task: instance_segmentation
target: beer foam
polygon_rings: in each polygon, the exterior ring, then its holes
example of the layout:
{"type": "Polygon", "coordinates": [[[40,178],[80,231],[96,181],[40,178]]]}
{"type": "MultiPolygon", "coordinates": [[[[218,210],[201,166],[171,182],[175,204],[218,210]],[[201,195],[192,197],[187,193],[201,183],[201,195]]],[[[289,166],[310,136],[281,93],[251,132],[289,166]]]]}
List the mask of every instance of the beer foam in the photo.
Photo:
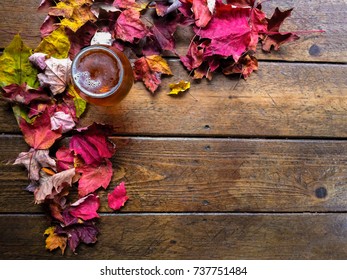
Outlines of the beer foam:
{"type": "Polygon", "coordinates": [[[119,62],[116,57],[112,55],[109,51],[105,50],[96,49],[83,53],[73,62],[72,69],[72,77],[75,84],[81,91],[87,94],[101,94],[111,92],[118,84],[120,77],[120,73],[119,62]]]}
{"type": "Polygon", "coordinates": [[[82,72],[76,72],[73,77],[76,83],[80,85],[82,87],[89,91],[93,91],[97,89],[101,86],[101,81],[97,79],[98,80],[94,80],[90,78],[90,74],[88,71],[84,71],[82,72]]]}

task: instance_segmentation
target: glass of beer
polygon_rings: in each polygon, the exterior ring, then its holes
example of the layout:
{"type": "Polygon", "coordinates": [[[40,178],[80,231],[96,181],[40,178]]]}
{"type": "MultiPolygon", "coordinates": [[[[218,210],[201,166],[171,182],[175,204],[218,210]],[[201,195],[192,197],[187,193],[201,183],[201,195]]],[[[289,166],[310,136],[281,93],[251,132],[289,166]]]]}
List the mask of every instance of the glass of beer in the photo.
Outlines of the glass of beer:
{"type": "Polygon", "coordinates": [[[108,46],[98,45],[94,45],[85,48],[80,51],[73,60],[71,68],[72,80],[75,88],[79,95],[88,102],[96,105],[105,106],[111,106],[120,102],[128,93],[133,85],[134,79],[132,68],[129,60],[123,53],[116,49],[108,46]]]}

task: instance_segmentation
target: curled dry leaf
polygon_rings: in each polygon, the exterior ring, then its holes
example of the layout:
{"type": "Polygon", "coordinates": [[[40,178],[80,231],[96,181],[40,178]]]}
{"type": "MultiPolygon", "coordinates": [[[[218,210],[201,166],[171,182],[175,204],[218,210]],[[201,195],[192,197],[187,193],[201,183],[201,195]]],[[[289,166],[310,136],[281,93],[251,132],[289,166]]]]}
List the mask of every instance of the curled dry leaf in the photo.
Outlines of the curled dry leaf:
{"type": "Polygon", "coordinates": [[[241,57],[237,63],[234,63],[229,65],[223,69],[223,73],[226,75],[235,74],[242,74],[242,75],[246,80],[252,72],[258,70],[258,62],[256,58],[254,56],[250,55],[246,55],[242,57],[241,57]]]}
{"type": "Polygon", "coordinates": [[[90,7],[93,3],[93,0],[64,0],[66,1],[57,2],[55,6],[49,8],[48,15],[56,17],[63,17],[59,24],[63,27],[66,27],[70,29],[75,32],[87,22],[90,21],[95,21],[96,19],[95,15],[91,11],[90,7]]]}
{"type": "Polygon", "coordinates": [[[51,251],[56,249],[59,248],[61,249],[62,254],[64,254],[67,244],[67,237],[56,234],[55,231],[56,227],[54,226],[47,228],[44,233],[44,235],[47,235],[45,242],[46,244],[46,249],[50,250],[51,251]]]}
{"type": "Polygon", "coordinates": [[[170,89],[171,90],[169,94],[172,95],[176,95],[180,93],[181,92],[187,91],[190,87],[190,82],[182,80],[177,83],[174,83],[169,85],[170,89]]]}
{"type": "Polygon", "coordinates": [[[47,55],[43,53],[38,52],[33,54],[29,57],[29,60],[30,62],[41,70],[44,70],[46,67],[47,66],[45,60],[46,62],[47,55]]]}
{"type": "Polygon", "coordinates": [[[39,180],[40,176],[39,175],[41,168],[46,167],[54,169],[56,168],[56,161],[49,156],[49,151],[48,149],[42,150],[36,150],[32,148],[27,152],[23,152],[19,154],[14,163],[16,165],[24,165],[28,171],[29,176],[28,176],[30,180],[39,180]]]}
{"type": "Polygon", "coordinates": [[[43,171],[40,172],[39,187],[34,191],[35,203],[39,204],[44,202],[46,198],[47,199],[53,199],[55,195],[59,194],[63,189],[72,185],[73,179],[75,175],[75,170],[76,169],[73,168],[57,173],[53,175],[50,175],[43,171]]]}

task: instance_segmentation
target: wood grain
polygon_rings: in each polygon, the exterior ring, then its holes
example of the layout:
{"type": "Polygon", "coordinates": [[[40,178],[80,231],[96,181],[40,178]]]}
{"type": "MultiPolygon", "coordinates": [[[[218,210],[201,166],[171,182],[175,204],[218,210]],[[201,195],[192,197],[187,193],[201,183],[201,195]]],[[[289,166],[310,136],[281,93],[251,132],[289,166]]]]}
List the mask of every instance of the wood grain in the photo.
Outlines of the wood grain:
{"type": "MultiPolygon", "coordinates": [[[[347,185],[347,141],[293,141],[269,140],[218,139],[137,138],[112,138],[119,148],[113,160],[114,174],[110,190],[123,179],[126,183],[130,199],[121,212],[227,212],[231,211],[242,212],[316,212],[347,211],[347,185]]],[[[42,212],[41,206],[33,204],[33,195],[23,190],[28,183],[26,170],[22,167],[2,164],[0,182],[1,187],[0,200],[0,213],[33,213],[42,212]]],[[[28,150],[20,137],[2,137],[0,139],[0,162],[16,157],[19,152],[28,150]],[[9,145],[14,148],[8,150],[9,145]]],[[[101,212],[110,212],[107,203],[107,192],[100,191],[101,212]]],[[[77,199],[74,194],[71,199],[77,199]]]]}
{"type": "Polygon", "coordinates": [[[100,222],[100,233],[98,242],[93,246],[82,246],[78,248],[78,255],[73,255],[69,250],[64,257],[57,251],[52,253],[45,251],[43,232],[50,224],[45,222],[43,216],[22,216],[0,215],[0,259],[7,259],[173,259],[312,259],[346,259],[347,255],[346,241],[347,237],[347,214],[319,214],[315,215],[307,214],[223,214],[219,215],[195,214],[174,215],[170,214],[148,215],[130,214],[132,215],[118,215],[102,216],[100,222]]]}
{"type": "MultiPolygon", "coordinates": [[[[168,96],[169,88],[168,84],[184,79],[189,79],[188,74],[176,59],[170,62],[175,77],[163,78],[163,83],[159,92],[154,97],[146,90],[141,82],[137,82],[127,97],[119,104],[114,107],[108,108],[91,106],[81,120],[80,125],[88,125],[96,121],[115,125],[117,135],[153,135],[214,136],[250,136],[265,137],[269,136],[284,137],[347,137],[347,104],[346,100],[347,88],[347,65],[319,65],[288,63],[261,63],[260,70],[245,81],[217,74],[211,82],[203,80],[199,83],[193,82],[190,91],[178,97],[168,96]]],[[[4,104],[0,108],[0,131],[6,133],[18,133],[19,130],[9,106],[4,104]]]]}
{"type": "MultiPolygon", "coordinates": [[[[341,47],[347,44],[346,32],[347,20],[344,12],[347,8],[347,4],[345,0],[329,1],[318,0],[304,1],[284,0],[286,1],[269,1],[263,4],[264,11],[270,16],[276,7],[280,7],[282,10],[295,7],[291,18],[287,20],[283,27],[282,31],[304,31],[321,29],[327,31],[323,34],[314,33],[303,35],[300,41],[284,46],[278,53],[267,54],[263,53],[259,50],[258,55],[259,59],[268,60],[305,61],[340,62],[347,62],[347,49],[341,47]]],[[[0,48],[4,48],[11,40],[14,34],[21,33],[26,43],[35,48],[40,41],[40,36],[39,29],[46,15],[45,13],[38,13],[37,8],[41,0],[30,0],[26,1],[14,0],[2,0],[0,4],[0,18],[5,19],[0,22],[0,48]]],[[[184,28],[177,31],[177,49],[180,54],[184,54],[192,36],[192,32],[184,28]]]]}

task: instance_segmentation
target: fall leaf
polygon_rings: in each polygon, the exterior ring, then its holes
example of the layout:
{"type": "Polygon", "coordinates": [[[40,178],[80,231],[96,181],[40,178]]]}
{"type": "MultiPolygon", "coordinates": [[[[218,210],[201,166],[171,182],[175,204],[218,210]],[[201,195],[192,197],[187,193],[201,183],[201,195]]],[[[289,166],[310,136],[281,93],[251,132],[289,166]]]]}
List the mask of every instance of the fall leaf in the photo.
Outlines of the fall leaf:
{"type": "Polygon", "coordinates": [[[63,27],[66,27],[70,29],[75,32],[87,22],[90,21],[95,21],[96,19],[95,15],[91,11],[90,7],[93,3],[93,0],[64,0],[66,1],[58,2],[55,6],[50,8],[48,14],[51,16],[63,17],[59,24],[63,27]]]}
{"type": "Polygon", "coordinates": [[[27,123],[31,123],[35,120],[33,119],[31,119],[30,112],[28,114],[28,110],[24,106],[16,105],[18,104],[13,104],[12,106],[12,110],[14,115],[16,119],[18,124],[19,124],[20,120],[22,119],[26,121],[27,123]]]}
{"type": "MultiPolygon", "coordinates": [[[[200,27],[204,27],[208,24],[212,17],[212,13],[209,8],[208,5],[208,0],[194,0],[192,6],[193,14],[194,12],[195,22],[196,26],[200,27]]],[[[209,5],[213,4],[210,0],[211,4],[209,5]]]]}
{"type": "Polygon", "coordinates": [[[206,57],[214,55],[218,55],[226,57],[232,56],[236,62],[247,49],[249,44],[251,41],[251,29],[249,23],[250,9],[239,8],[217,2],[216,9],[216,13],[207,26],[201,29],[195,28],[195,32],[202,38],[211,39],[211,43],[206,48],[204,55],[206,57]]]}
{"type": "Polygon", "coordinates": [[[58,138],[62,135],[60,131],[51,131],[51,126],[50,117],[46,109],[42,114],[35,118],[32,124],[27,123],[23,118],[20,118],[19,123],[20,128],[24,136],[24,140],[26,141],[28,145],[35,149],[47,149],[51,147],[58,138]]]}
{"type": "Polygon", "coordinates": [[[77,168],[76,171],[82,174],[80,179],[78,183],[78,191],[79,197],[85,196],[95,191],[101,187],[106,189],[111,181],[113,173],[112,164],[108,159],[105,159],[105,163],[102,163],[97,166],[89,165],[85,165],[77,168]]]}
{"type": "Polygon", "coordinates": [[[183,56],[180,57],[180,59],[183,64],[187,69],[191,71],[194,69],[198,68],[204,61],[203,56],[204,56],[204,52],[208,44],[205,40],[205,42],[198,43],[196,42],[192,42],[189,47],[187,55],[183,56]]]}
{"type": "Polygon", "coordinates": [[[163,74],[172,75],[171,70],[165,59],[158,55],[153,55],[149,56],[145,56],[140,58],[135,61],[134,66],[135,80],[142,80],[147,88],[153,93],[156,91],[161,82],[161,75],[163,74]]]}
{"type": "Polygon", "coordinates": [[[68,244],[71,250],[75,253],[76,249],[81,242],[87,244],[91,244],[96,242],[97,241],[97,237],[98,231],[93,222],[87,221],[87,222],[80,224],[74,224],[70,226],[66,227],[61,227],[63,226],[58,225],[55,231],[57,233],[55,234],[63,235],[67,236],[68,240],[68,244]]]}
{"type": "Polygon", "coordinates": [[[73,168],[57,173],[53,175],[49,175],[42,171],[40,172],[39,187],[34,191],[35,203],[39,204],[44,202],[46,198],[47,199],[52,199],[56,195],[60,193],[65,187],[71,186],[73,179],[75,175],[75,170],[76,169],[73,168]]]}
{"type": "Polygon", "coordinates": [[[36,88],[38,85],[36,74],[37,76],[37,70],[33,67],[28,58],[32,55],[32,51],[29,47],[25,45],[20,36],[21,35],[15,35],[11,43],[4,49],[3,53],[0,57],[0,87],[6,86],[12,84],[21,85],[25,83],[32,88],[36,88]]]}
{"type": "Polygon", "coordinates": [[[67,114],[61,111],[58,111],[53,114],[50,119],[51,123],[51,129],[54,130],[61,130],[63,134],[71,130],[75,127],[75,123],[71,115],[69,114],[67,114]]]}
{"type": "Polygon", "coordinates": [[[174,0],[170,1],[156,1],[154,2],[156,10],[157,15],[160,16],[164,16],[176,10],[180,7],[181,7],[182,3],[180,0],[174,0]]]}
{"type": "Polygon", "coordinates": [[[2,95],[5,100],[16,103],[28,105],[33,101],[50,102],[52,98],[48,96],[47,93],[42,90],[42,88],[34,89],[29,88],[26,84],[19,85],[17,84],[12,84],[2,88],[4,92],[3,93],[2,95]]]}
{"type": "Polygon", "coordinates": [[[273,46],[275,50],[278,50],[282,44],[294,41],[299,39],[299,35],[298,37],[295,33],[287,32],[279,32],[280,27],[285,19],[290,16],[293,9],[286,10],[282,12],[277,8],[276,8],[274,13],[270,19],[268,19],[268,25],[267,29],[268,34],[264,34],[264,38],[262,42],[262,49],[265,51],[269,52],[273,46]]]}
{"type": "Polygon", "coordinates": [[[149,55],[157,53],[161,53],[164,49],[175,53],[175,42],[174,33],[176,32],[177,28],[180,23],[181,18],[178,14],[174,16],[169,16],[156,18],[153,20],[153,24],[150,30],[153,35],[149,36],[145,47],[143,52],[145,55],[149,55]],[[151,47],[151,45],[155,45],[151,47]]]}
{"type": "Polygon", "coordinates": [[[115,145],[107,139],[107,130],[104,131],[102,130],[108,127],[98,124],[94,124],[88,127],[80,129],[81,134],[73,135],[70,141],[70,149],[74,151],[76,154],[80,155],[86,164],[98,164],[106,158],[111,158],[115,151],[115,145]]]}
{"type": "Polygon", "coordinates": [[[129,199],[126,195],[125,183],[123,182],[122,182],[117,186],[116,186],[114,190],[110,193],[108,195],[108,204],[110,208],[114,210],[118,210],[122,207],[124,206],[125,202],[129,199]]]}
{"type": "Polygon", "coordinates": [[[29,176],[28,176],[30,180],[36,180],[38,181],[40,177],[39,173],[42,167],[47,167],[55,169],[56,167],[56,161],[49,156],[49,151],[48,149],[42,150],[36,150],[32,148],[27,152],[23,152],[19,154],[14,163],[14,165],[24,165],[28,171],[29,176]]]}
{"type": "Polygon", "coordinates": [[[88,21],[75,32],[74,32],[69,29],[66,30],[66,33],[69,39],[70,43],[70,44],[69,56],[72,60],[78,52],[83,48],[90,45],[92,39],[98,28],[95,24],[88,21]]]}
{"type": "Polygon", "coordinates": [[[249,55],[244,55],[246,56],[241,57],[237,63],[235,62],[228,66],[223,69],[223,73],[226,75],[238,73],[242,75],[246,80],[252,72],[258,70],[258,63],[257,59],[253,56],[249,55]]]}
{"type": "Polygon", "coordinates": [[[70,46],[70,42],[64,27],[60,27],[55,30],[49,35],[43,38],[39,45],[35,50],[35,52],[45,53],[46,54],[50,57],[52,56],[58,59],[60,59],[67,58],[69,53],[70,46]]]}
{"type": "Polygon", "coordinates": [[[59,247],[61,250],[63,255],[65,251],[67,243],[67,237],[56,234],[55,231],[56,227],[54,226],[47,228],[44,233],[44,235],[48,235],[45,242],[46,242],[46,249],[50,250],[51,251],[56,249],[59,247]]]}
{"type": "Polygon", "coordinates": [[[121,12],[121,10],[116,5],[114,1],[114,3],[100,2],[94,2],[92,6],[91,7],[91,11],[98,19],[99,17],[101,12],[105,11],[106,12],[113,12],[111,13],[117,12],[121,12]]]}
{"type": "Polygon", "coordinates": [[[43,38],[50,35],[51,33],[59,27],[58,23],[60,22],[59,18],[50,16],[47,16],[42,24],[40,28],[40,33],[42,38],[43,38]]]}
{"type": "Polygon", "coordinates": [[[86,109],[87,104],[85,100],[82,98],[80,96],[76,91],[73,86],[74,85],[69,84],[67,91],[69,95],[73,98],[74,105],[76,110],[76,117],[78,118],[83,114],[86,109]]]}
{"type": "Polygon", "coordinates": [[[84,197],[83,197],[71,205],[69,209],[69,213],[74,217],[83,219],[85,221],[95,218],[99,218],[97,211],[99,209],[100,205],[99,197],[95,194],[91,194],[84,197]]]}
{"type": "Polygon", "coordinates": [[[189,89],[190,87],[190,82],[182,80],[181,81],[177,83],[171,84],[169,86],[171,90],[169,94],[172,95],[176,95],[189,89]]]}
{"type": "Polygon", "coordinates": [[[58,59],[51,57],[45,61],[46,65],[45,72],[38,74],[38,78],[42,87],[49,87],[53,95],[55,95],[64,92],[70,80],[70,73],[71,65],[72,61],[68,58],[64,59],[58,59]]]}
{"type": "Polygon", "coordinates": [[[47,55],[43,53],[37,52],[39,53],[35,53],[30,56],[29,59],[30,62],[41,70],[44,70],[46,67],[47,66],[45,60],[46,62],[46,59],[47,55]]]}
{"type": "Polygon", "coordinates": [[[73,150],[71,150],[68,148],[64,146],[62,146],[57,150],[56,155],[57,163],[56,161],[57,167],[58,172],[69,169],[74,167],[74,155],[73,150]]]}
{"type": "Polygon", "coordinates": [[[70,145],[70,149],[74,150],[76,154],[80,155],[86,164],[92,164],[101,162],[105,157],[111,157],[112,153],[109,149],[106,138],[100,135],[99,136],[95,135],[96,136],[90,135],[75,135],[71,138],[70,145]]]}
{"type": "Polygon", "coordinates": [[[136,39],[140,39],[146,36],[148,33],[147,27],[145,25],[140,19],[140,12],[132,9],[127,9],[122,12],[119,16],[116,23],[115,28],[115,37],[122,40],[127,42],[134,43],[135,38],[136,39]]]}

